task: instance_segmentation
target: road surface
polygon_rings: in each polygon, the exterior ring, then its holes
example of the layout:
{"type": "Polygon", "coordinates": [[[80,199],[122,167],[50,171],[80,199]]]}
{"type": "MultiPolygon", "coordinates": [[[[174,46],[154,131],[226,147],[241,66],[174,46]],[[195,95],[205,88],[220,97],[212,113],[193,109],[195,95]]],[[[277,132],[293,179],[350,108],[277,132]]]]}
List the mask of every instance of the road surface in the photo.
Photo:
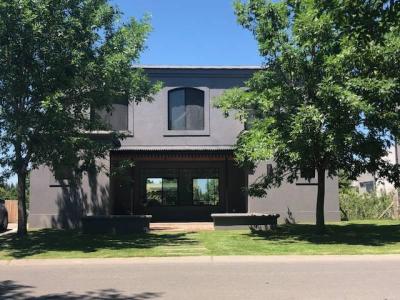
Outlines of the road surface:
{"type": "Polygon", "coordinates": [[[266,299],[400,299],[400,254],[383,256],[306,256],[250,257],[199,257],[165,258],[55,260],[15,260],[10,262],[0,261],[0,299],[131,299],[135,300],[162,299],[219,299],[240,300],[266,299]]]}

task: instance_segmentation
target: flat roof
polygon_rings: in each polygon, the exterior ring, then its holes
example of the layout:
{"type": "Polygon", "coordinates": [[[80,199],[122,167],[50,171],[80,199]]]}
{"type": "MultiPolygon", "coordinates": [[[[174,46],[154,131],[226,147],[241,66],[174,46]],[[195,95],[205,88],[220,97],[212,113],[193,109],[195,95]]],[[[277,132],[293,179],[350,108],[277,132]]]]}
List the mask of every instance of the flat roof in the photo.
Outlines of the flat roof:
{"type": "Polygon", "coordinates": [[[136,67],[146,69],[186,69],[190,70],[195,69],[201,69],[208,70],[212,69],[217,70],[258,70],[263,68],[261,66],[251,65],[197,65],[133,65],[133,67],[136,67]]]}

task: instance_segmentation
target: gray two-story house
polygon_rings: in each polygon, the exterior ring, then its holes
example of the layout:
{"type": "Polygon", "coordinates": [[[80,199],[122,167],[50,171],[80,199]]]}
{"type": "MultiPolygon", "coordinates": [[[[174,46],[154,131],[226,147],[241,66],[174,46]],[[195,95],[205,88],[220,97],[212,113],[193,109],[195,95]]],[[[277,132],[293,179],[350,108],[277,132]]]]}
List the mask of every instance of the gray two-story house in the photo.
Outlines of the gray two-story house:
{"type": "MultiPolygon", "coordinates": [[[[207,221],[214,212],[259,212],[277,213],[281,215],[280,221],[314,221],[317,188],[316,179],[309,181],[301,179],[292,184],[285,183],[279,188],[270,190],[265,198],[255,198],[247,195],[245,188],[259,176],[268,171],[270,162],[260,162],[255,170],[246,170],[236,165],[233,150],[238,135],[244,128],[242,123],[232,118],[225,118],[221,111],[212,106],[213,99],[229,88],[243,86],[245,82],[259,67],[249,67],[143,66],[151,80],[163,82],[164,86],[151,103],[115,103],[113,112],[105,116],[111,127],[128,133],[119,148],[110,152],[100,163],[107,167],[101,172],[87,172],[78,184],[71,184],[68,174],[56,176],[45,166],[31,172],[30,204],[29,221],[31,227],[57,227],[68,228],[80,226],[80,217],[88,215],[114,215],[149,214],[153,216],[153,221],[207,221]],[[122,173],[112,171],[127,161],[135,162],[122,173]]],[[[338,182],[336,178],[327,178],[325,208],[327,221],[339,221],[338,182]]]]}

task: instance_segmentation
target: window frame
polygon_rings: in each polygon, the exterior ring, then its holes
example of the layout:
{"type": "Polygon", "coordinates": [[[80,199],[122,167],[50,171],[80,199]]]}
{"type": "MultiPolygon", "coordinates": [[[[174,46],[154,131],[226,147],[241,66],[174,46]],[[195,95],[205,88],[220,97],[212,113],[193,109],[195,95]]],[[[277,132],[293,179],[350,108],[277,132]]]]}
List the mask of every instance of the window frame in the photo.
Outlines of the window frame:
{"type": "MultiPolygon", "coordinates": [[[[129,137],[133,137],[134,135],[134,104],[136,104],[132,101],[128,100],[127,107],[127,129],[125,130],[115,130],[111,129],[99,130],[93,130],[89,132],[91,134],[104,135],[112,134],[110,133],[116,132],[124,134],[129,137]]],[[[88,113],[90,119],[92,116],[92,109],[91,107],[88,113]]],[[[112,106],[114,105],[113,103],[112,106]]]]}
{"type": "Polygon", "coordinates": [[[160,176],[162,177],[145,177],[145,186],[144,184],[145,192],[145,202],[142,203],[144,207],[148,207],[146,208],[153,207],[174,207],[179,206],[179,178],[177,177],[166,177],[160,176]],[[159,206],[148,206],[147,187],[147,180],[150,179],[154,179],[157,178],[161,178],[161,202],[159,206]],[[174,204],[163,204],[164,194],[164,185],[163,183],[164,179],[169,180],[176,180],[177,191],[176,198],[176,203],[174,204]]]}
{"type": "Polygon", "coordinates": [[[210,92],[209,88],[205,87],[193,86],[174,86],[172,87],[164,88],[161,92],[161,96],[163,100],[163,114],[164,122],[163,120],[164,125],[163,136],[210,136],[210,92]],[[169,96],[170,92],[180,89],[192,89],[202,91],[204,95],[204,130],[177,130],[169,129],[169,96]]]}
{"type": "Polygon", "coordinates": [[[205,207],[209,206],[216,207],[220,205],[221,203],[221,191],[220,178],[215,176],[213,177],[207,177],[207,178],[203,176],[204,177],[195,176],[197,177],[191,177],[191,198],[192,206],[199,207],[205,207]],[[194,197],[194,180],[198,180],[199,179],[204,179],[208,180],[210,179],[214,179],[218,180],[218,191],[217,189],[218,195],[218,200],[216,204],[207,204],[203,205],[199,204],[195,204],[194,197]]]}
{"type": "Polygon", "coordinates": [[[312,177],[308,180],[304,177],[302,176],[305,176],[304,172],[308,172],[312,173],[313,172],[312,170],[300,169],[298,175],[298,177],[296,181],[296,185],[301,186],[317,186],[318,184],[318,179],[317,170],[314,170],[314,177],[312,177]]]}
{"type": "Polygon", "coordinates": [[[168,130],[176,130],[195,131],[204,130],[205,126],[205,123],[204,119],[205,115],[204,108],[205,101],[204,96],[204,91],[194,88],[177,88],[179,89],[169,90],[168,93],[168,130]],[[201,128],[194,129],[190,129],[188,123],[190,124],[188,116],[189,112],[188,106],[190,105],[190,98],[187,94],[191,92],[197,96],[202,97],[196,100],[201,100],[201,110],[202,114],[201,123],[201,128]],[[174,93],[178,93],[182,92],[183,96],[184,124],[185,128],[177,129],[170,129],[177,120],[172,118],[172,113],[171,108],[174,108],[171,104],[172,97],[170,96],[174,93]]]}
{"type": "Polygon", "coordinates": [[[376,185],[374,181],[375,180],[367,180],[365,181],[360,181],[359,183],[360,189],[367,193],[374,193],[372,192],[376,191],[376,185]]]}

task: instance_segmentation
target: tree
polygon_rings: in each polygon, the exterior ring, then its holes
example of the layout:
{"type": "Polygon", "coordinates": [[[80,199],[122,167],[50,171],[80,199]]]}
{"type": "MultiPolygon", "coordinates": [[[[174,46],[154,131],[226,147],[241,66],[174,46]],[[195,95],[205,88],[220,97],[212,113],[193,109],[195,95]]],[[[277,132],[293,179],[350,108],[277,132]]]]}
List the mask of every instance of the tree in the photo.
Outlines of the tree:
{"type": "Polygon", "coordinates": [[[297,179],[301,170],[307,179],[311,179],[315,169],[318,174],[318,186],[316,206],[316,223],[319,233],[325,230],[324,212],[325,176],[337,176],[340,169],[352,178],[366,171],[387,176],[392,182],[399,183],[399,168],[383,159],[399,133],[400,115],[396,112],[399,104],[399,45],[399,1],[296,0],[277,1],[249,0],[235,3],[235,10],[239,23],[252,32],[258,43],[260,52],[265,60],[265,67],[248,79],[245,90],[238,88],[226,91],[215,104],[228,115],[234,111],[236,116],[250,125],[238,137],[236,157],[243,164],[256,162],[274,158],[273,174],[261,176],[250,188],[250,193],[262,197],[272,186],[278,186],[284,181],[292,182],[297,179]]]}
{"type": "Polygon", "coordinates": [[[81,171],[94,163],[96,157],[103,157],[112,146],[109,139],[102,139],[88,133],[103,126],[102,122],[97,118],[90,118],[91,112],[111,109],[113,101],[121,100],[134,101],[149,100],[159,86],[150,82],[142,70],[132,67],[132,62],[136,61],[144,47],[144,43],[150,28],[147,18],[140,21],[133,19],[126,23],[118,23],[122,13],[105,0],[0,0],[0,167],[4,167],[3,175],[14,173],[18,175],[18,235],[27,234],[26,223],[26,183],[28,171],[42,165],[48,165],[54,170],[61,165],[78,166],[81,171]]]}

